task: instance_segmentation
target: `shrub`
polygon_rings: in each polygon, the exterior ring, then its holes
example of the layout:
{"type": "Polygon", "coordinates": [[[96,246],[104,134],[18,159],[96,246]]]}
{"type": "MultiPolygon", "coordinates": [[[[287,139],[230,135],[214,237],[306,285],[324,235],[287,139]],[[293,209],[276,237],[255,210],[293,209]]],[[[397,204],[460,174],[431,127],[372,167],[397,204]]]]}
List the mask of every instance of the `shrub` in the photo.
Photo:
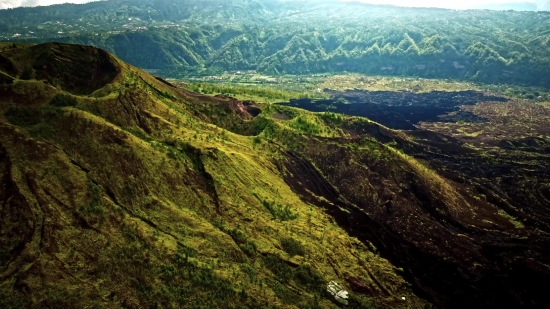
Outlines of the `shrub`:
{"type": "Polygon", "coordinates": [[[32,304],[30,298],[17,291],[9,289],[0,288],[0,308],[8,309],[31,308],[32,304]]]}
{"type": "Polygon", "coordinates": [[[294,273],[294,279],[299,283],[304,286],[311,291],[319,291],[323,290],[325,282],[322,276],[313,266],[308,263],[304,263],[297,268],[294,273]]]}
{"type": "Polygon", "coordinates": [[[280,219],[281,221],[285,221],[297,219],[298,215],[294,213],[291,211],[289,206],[287,205],[284,206],[270,201],[264,200],[262,203],[268,210],[272,215],[274,219],[280,219]]]}
{"type": "Polygon", "coordinates": [[[277,256],[269,254],[262,257],[263,265],[275,275],[279,281],[284,282],[291,280],[294,274],[294,269],[290,266],[283,260],[277,256]]]}
{"type": "Polygon", "coordinates": [[[304,256],[306,252],[304,248],[300,242],[292,238],[283,238],[285,239],[281,239],[281,244],[283,248],[283,250],[290,254],[292,256],[298,255],[303,256],[304,256]]]}
{"type": "Polygon", "coordinates": [[[267,281],[266,279],[266,284],[284,304],[296,304],[299,300],[300,299],[298,295],[294,292],[279,282],[275,280],[268,279],[267,281]]]}
{"type": "Polygon", "coordinates": [[[259,144],[261,144],[262,140],[263,139],[259,136],[255,136],[253,139],[253,145],[255,146],[259,144]]]}
{"type": "Polygon", "coordinates": [[[42,116],[41,110],[23,107],[21,108],[15,108],[10,108],[6,111],[4,115],[8,121],[10,123],[17,126],[30,126],[38,124],[41,120],[42,116]]]}
{"type": "Polygon", "coordinates": [[[88,189],[90,200],[88,204],[80,206],[80,211],[89,214],[95,215],[99,215],[103,213],[103,208],[101,203],[102,195],[102,188],[97,185],[90,180],[88,180],[88,189]]]}
{"type": "Polygon", "coordinates": [[[248,238],[248,237],[245,233],[238,229],[234,228],[228,232],[230,236],[234,239],[234,241],[240,244],[243,244],[247,242],[248,238]]]}
{"type": "Polygon", "coordinates": [[[370,297],[364,296],[357,296],[353,294],[350,294],[350,296],[348,300],[349,303],[347,307],[349,308],[358,309],[373,309],[378,308],[378,306],[375,299],[370,297]]]}
{"type": "Polygon", "coordinates": [[[256,254],[257,250],[257,246],[254,241],[248,240],[247,242],[243,244],[239,244],[239,246],[244,253],[250,257],[254,257],[256,254]]]}
{"type": "Polygon", "coordinates": [[[2,74],[0,74],[0,85],[9,85],[13,84],[13,78],[10,76],[2,74]]]}
{"type": "Polygon", "coordinates": [[[127,132],[135,136],[144,141],[148,142],[152,142],[153,140],[151,137],[140,128],[127,127],[123,127],[122,129],[127,132]]]}
{"type": "Polygon", "coordinates": [[[77,105],[78,101],[72,96],[64,94],[57,94],[51,99],[49,103],[51,106],[60,107],[73,107],[77,105]]]}
{"type": "Polygon", "coordinates": [[[257,271],[249,265],[247,264],[240,264],[240,269],[245,273],[246,273],[249,278],[251,282],[254,282],[257,274],[257,271]]]}
{"type": "Polygon", "coordinates": [[[25,80],[29,80],[33,79],[34,72],[33,71],[31,67],[26,67],[22,72],[20,78],[20,79],[25,80]]]}
{"type": "Polygon", "coordinates": [[[234,285],[231,281],[220,277],[215,273],[213,268],[200,266],[196,261],[189,259],[194,253],[186,251],[186,248],[179,248],[177,253],[174,255],[172,263],[159,266],[158,276],[165,287],[162,291],[166,298],[171,299],[177,303],[178,307],[185,307],[189,305],[189,297],[200,293],[201,295],[195,299],[196,305],[194,308],[221,308],[223,303],[227,304],[229,301],[244,302],[249,298],[242,293],[238,293],[233,289],[234,285]]]}

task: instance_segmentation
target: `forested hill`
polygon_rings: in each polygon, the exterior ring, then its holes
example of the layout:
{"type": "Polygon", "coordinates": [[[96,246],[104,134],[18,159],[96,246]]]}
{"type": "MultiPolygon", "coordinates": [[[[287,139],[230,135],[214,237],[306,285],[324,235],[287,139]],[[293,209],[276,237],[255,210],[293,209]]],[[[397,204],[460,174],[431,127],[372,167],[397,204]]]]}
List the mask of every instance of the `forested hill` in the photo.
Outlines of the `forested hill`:
{"type": "Polygon", "coordinates": [[[13,9],[0,11],[0,39],[35,42],[58,41],[99,46],[113,52],[122,59],[142,68],[160,70],[163,75],[181,75],[206,69],[211,72],[233,70],[252,70],[272,74],[294,73],[355,72],[384,75],[400,75],[470,80],[488,83],[518,84],[550,87],[550,12],[489,11],[485,10],[460,11],[437,9],[419,9],[369,5],[353,2],[309,0],[299,1],[234,0],[230,1],[166,0],[113,0],[77,5],[66,4],[47,7],[13,9]]]}

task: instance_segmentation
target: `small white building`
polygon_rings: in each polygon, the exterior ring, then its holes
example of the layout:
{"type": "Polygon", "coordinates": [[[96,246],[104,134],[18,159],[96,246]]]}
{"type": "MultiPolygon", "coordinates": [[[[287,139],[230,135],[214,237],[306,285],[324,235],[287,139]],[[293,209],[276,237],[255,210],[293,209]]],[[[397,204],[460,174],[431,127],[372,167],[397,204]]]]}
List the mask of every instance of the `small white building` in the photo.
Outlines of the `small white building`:
{"type": "Polygon", "coordinates": [[[337,301],[343,304],[347,305],[348,303],[349,294],[345,289],[344,291],[343,287],[336,282],[332,281],[328,283],[327,288],[327,292],[328,292],[333,296],[334,296],[337,301]]]}

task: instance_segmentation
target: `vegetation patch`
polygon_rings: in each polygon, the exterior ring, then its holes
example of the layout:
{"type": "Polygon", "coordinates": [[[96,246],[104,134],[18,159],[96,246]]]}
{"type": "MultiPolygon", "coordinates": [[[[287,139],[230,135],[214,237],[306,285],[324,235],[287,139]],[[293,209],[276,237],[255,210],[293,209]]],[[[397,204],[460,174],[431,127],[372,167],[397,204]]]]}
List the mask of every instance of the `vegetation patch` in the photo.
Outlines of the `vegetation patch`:
{"type": "Polygon", "coordinates": [[[12,124],[18,126],[26,127],[35,125],[41,122],[42,118],[42,110],[37,108],[27,107],[10,107],[4,114],[5,118],[12,124]]]}
{"type": "Polygon", "coordinates": [[[282,221],[294,220],[298,218],[298,214],[292,212],[289,205],[282,205],[273,201],[266,200],[262,200],[262,204],[271,214],[273,218],[274,219],[278,219],[282,221]]]}
{"type": "Polygon", "coordinates": [[[297,240],[293,238],[289,237],[290,238],[285,238],[281,239],[281,244],[283,248],[283,250],[287,252],[289,255],[294,256],[296,255],[305,256],[306,252],[306,251],[302,244],[297,240]]]}
{"type": "Polygon", "coordinates": [[[286,282],[292,279],[294,275],[294,268],[288,265],[284,260],[277,256],[272,254],[262,255],[262,262],[265,267],[273,273],[278,280],[282,282],[286,282]]]}
{"type": "Polygon", "coordinates": [[[49,104],[52,106],[57,107],[74,107],[78,105],[78,102],[76,98],[70,95],[59,93],[61,94],[57,94],[50,100],[49,104]]]}
{"type": "Polygon", "coordinates": [[[294,292],[278,281],[277,280],[267,279],[266,282],[267,285],[283,303],[288,304],[296,304],[300,302],[300,297],[294,292]]]}
{"type": "Polygon", "coordinates": [[[29,308],[32,307],[32,301],[25,295],[18,291],[11,289],[0,287],[0,308],[11,309],[29,308]]]}
{"type": "Polygon", "coordinates": [[[302,285],[308,290],[312,292],[319,292],[323,291],[326,287],[326,282],[322,275],[312,265],[308,263],[304,263],[294,270],[294,277],[295,281],[302,285]]]}
{"type": "Polygon", "coordinates": [[[160,266],[160,278],[164,282],[171,293],[166,295],[173,295],[177,304],[182,305],[193,303],[195,307],[201,304],[211,306],[227,306],[232,307],[231,303],[236,299],[242,300],[246,298],[246,294],[241,294],[234,290],[232,282],[221,278],[215,274],[212,268],[199,266],[196,262],[190,260],[189,255],[180,251],[174,256],[172,265],[160,266]]]}

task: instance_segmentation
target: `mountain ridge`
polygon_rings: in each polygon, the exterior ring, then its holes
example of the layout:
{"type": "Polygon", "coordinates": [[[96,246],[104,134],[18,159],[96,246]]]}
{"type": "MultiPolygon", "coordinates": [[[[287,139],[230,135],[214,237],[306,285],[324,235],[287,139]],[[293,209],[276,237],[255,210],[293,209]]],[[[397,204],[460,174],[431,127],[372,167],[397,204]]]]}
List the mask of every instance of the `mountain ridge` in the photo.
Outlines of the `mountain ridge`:
{"type": "Polygon", "coordinates": [[[544,34],[550,30],[545,22],[550,16],[544,12],[458,11],[438,9],[402,8],[352,3],[312,1],[299,2],[235,1],[225,3],[222,7],[206,2],[166,0],[155,2],[140,0],[131,5],[123,1],[107,1],[78,6],[62,6],[5,11],[0,23],[2,39],[38,43],[51,40],[102,47],[138,67],[159,70],[165,76],[183,76],[191,74],[213,74],[225,71],[252,70],[273,75],[348,72],[381,75],[414,76],[429,78],[446,78],[496,84],[515,84],[547,87],[549,74],[548,44],[544,43],[544,34]],[[35,14],[43,18],[36,21],[35,14]]]}
{"type": "MultiPolygon", "coordinates": [[[[528,173],[539,164],[539,186],[523,188],[525,194],[534,194],[531,208],[546,204],[544,159],[508,172],[497,165],[482,164],[488,155],[438,133],[395,131],[364,118],[325,113],[312,113],[290,107],[242,101],[229,97],[200,95],[171,85],[109,55],[117,75],[97,89],[80,93],[82,80],[47,79],[44,66],[31,66],[30,79],[20,79],[28,60],[45,51],[55,55],[64,69],[82,68],[75,59],[104,54],[96,48],[54,43],[34,46],[13,46],[0,54],[17,68],[4,74],[9,82],[0,85],[0,157],[1,201],[0,304],[5,307],[156,307],[336,308],[342,306],[326,290],[326,284],[334,279],[351,292],[348,308],[398,307],[457,307],[469,305],[497,306],[507,304],[542,306],[547,303],[540,282],[548,282],[549,223],[543,206],[527,214],[520,206],[524,196],[503,194],[508,182],[479,186],[488,176],[473,177],[465,161],[508,179],[508,173],[528,173]],[[445,157],[437,149],[449,151],[445,157]]],[[[86,69],[93,72],[95,61],[87,61],[86,69]]]]}
{"type": "MultiPolygon", "coordinates": [[[[303,234],[318,237],[306,228],[306,220],[323,228],[327,236],[335,231],[324,214],[305,205],[279,177],[276,165],[258,149],[253,151],[253,138],[233,134],[209,123],[229,126],[253,117],[242,102],[194,94],[174,87],[116,60],[116,65],[120,70],[114,80],[88,95],[73,95],[43,80],[18,80],[2,88],[2,114],[7,120],[1,122],[2,194],[2,206],[1,302],[3,306],[70,307],[119,305],[138,308],[151,305],[172,306],[289,307],[319,302],[323,306],[336,307],[326,295],[314,300],[323,289],[317,260],[329,267],[322,254],[303,238],[303,234]],[[26,102],[30,85],[38,95],[26,102]]],[[[29,47],[31,52],[42,49],[80,50],[80,46],[57,44],[29,47]]],[[[380,260],[381,272],[393,272],[391,264],[380,260]]],[[[395,276],[396,282],[390,284],[405,292],[405,283],[395,276]]],[[[96,49],[85,47],[83,56],[96,49]]],[[[341,230],[335,234],[346,238],[346,233],[341,230]]],[[[320,245],[333,248],[342,244],[320,245]]],[[[246,131],[244,126],[233,129],[246,131]]]]}

